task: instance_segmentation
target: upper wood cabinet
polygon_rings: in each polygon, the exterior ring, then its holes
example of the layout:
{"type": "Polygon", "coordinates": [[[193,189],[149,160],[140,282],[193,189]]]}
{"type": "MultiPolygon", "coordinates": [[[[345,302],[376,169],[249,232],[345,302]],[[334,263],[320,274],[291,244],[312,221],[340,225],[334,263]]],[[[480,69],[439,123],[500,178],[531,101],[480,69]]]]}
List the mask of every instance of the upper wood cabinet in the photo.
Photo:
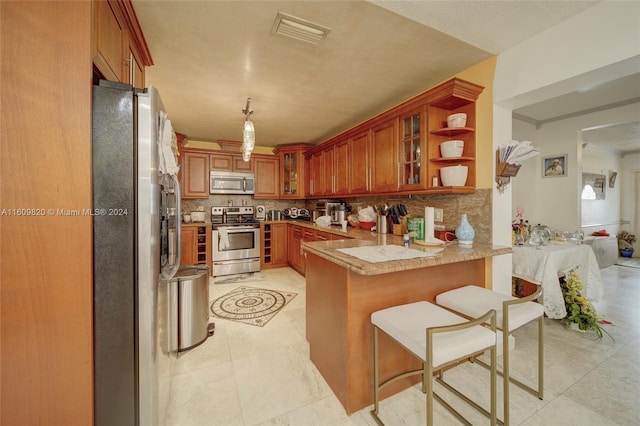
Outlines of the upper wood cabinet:
{"type": "Polygon", "coordinates": [[[126,29],[118,11],[114,10],[108,1],[94,1],[94,21],[93,60],[95,65],[100,71],[106,80],[123,82],[123,59],[126,55],[124,50],[126,35],[126,29]]]}
{"type": "Polygon", "coordinates": [[[432,188],[436,190],[458,192],[470,192],[475,190],[476,182],[476,107],[474,102],[464,98],[451,97],[429,105],[428,109],[429,113],[429,175],[437,177],[439,186],[432,188]],[[443,167],[454,166],[460,164],[468,167],[467,181],[463,187],[442,187],[442,180],[440,176],[440,171],[443,167]],[[465,141],[462,153],[462,157],[452,158],[443,158],[440,151],[440,143],[454,139],[465,141]],[[447,116],[464,111],[467,115],[467,122],[465,127],[447,128],[447,116]]]}
{"type": "Polygon", "coordinates": [[[209,178],[210,174],[209,169],[209,154],[205,152],[189,151],[184,150],[181,156],[181,174],[182,198],[191,199],[205,199],[209,197],[209,178]]]}
{"type": "Polygon", "coordinates": [[[427,153],[425,132],[426,126],[426,119],[425,106],[401,115],[399,120],[400,130],[400,138],[398,148],[398,155],[400,171],[399,178],[401,191],[409,190],[418,190],[427,188],[428,180],[427,175],[429,163],[424,161],[425,155],[427,153]]]}
{"type": "Polygon", "coordinates": [[[219,152],[221,153],[216,153],[210,154],[210,166],[211,170],[224,171],[249,172],[253,170],[254,157],[252,156],[249,161],[243,161],[242,155],[238,154],[219,152]]]}
{"type": "Polygon", "coordinates": [[[275,156],[268,156],[252,156],[254,168],[255,182],[255,188],[254,199],[275,199],[279,198],[280,164],[279,158],[275,156]]]}
{"type": "Polygon", "coordinates": [[[404,102],[309,150],[305,156],[309,177],[309,197],[373,195],[387,194],[471,193],[475,191],[476,181],[476,102],[484,87],[457,78],[453,78],[404,102]],[[441,182],[440,171],[444,166],[462,164],[468,166],[468,178],[464,186],[444,187],[441,182]],[[462,139],[465,143],[462,158],[442,158],[440,154],[440,143],[450,139],[462,139]],[[463,128],[448,128],[446,121],[448,115],[461,112],[467,113],[467,125],[463,128]],[[437,179],[437,185],[433,185],[434,175],[437,179]],[[344,190],[346,180],[348,190],[344,190]]]}
{"type": "Polygon", "coordinates": [[[399,168],[397,156],[398,138],[398,118],[394,118],[375,126],[371,130],[371,141],[370,164],[369,174],[370,178],[370,187],[372,192],[389,192],[398,191],[399,187],[399,168]]]}
{"type": "Polygon", "coordinates": [[[371,145],[370,130],[368,129],[349,138],[348,142],[349,160],[349,180],[350,192],[353,194],[365,194],[371,191],[369,175],[371,159],[371,145]]]}
{"type": "Polygon", "coordinates": [[[280,198],[285,199],[304,199],[306,195],[305,188],[305,170],[304,153],[309,149],[309,145],[294,144],[292,145],[284,145],[276,147],[273,152],[279,156],[280,166],[280,198]]]}
{"type": "Polygon", "coordinates": [[[145,84],[144,67],[153,65],[152,59],[130,0],[94,0],[93,19],[92,54],[94,66],[98,73],[98,77],[113,81],[123,82],[138,88],[143,88],[145,84]]]}
{"type": "Polygon", "coordinates": [[[349,148],[349,139],[346,138],[335,143],[333,149],[333,168],[334,184],[333,193],[336,195],[347,195],[350,191],[350,183],[349,181],[351,165],[351,156],[349,148]]]}

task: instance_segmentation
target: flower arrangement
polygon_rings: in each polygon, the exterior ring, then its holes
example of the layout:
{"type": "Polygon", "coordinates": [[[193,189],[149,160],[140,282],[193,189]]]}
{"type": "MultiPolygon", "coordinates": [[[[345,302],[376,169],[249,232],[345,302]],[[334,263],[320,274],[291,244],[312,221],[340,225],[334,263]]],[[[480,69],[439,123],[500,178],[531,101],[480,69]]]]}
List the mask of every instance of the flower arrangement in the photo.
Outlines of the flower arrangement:
{"type": "Polygon", "coordinates": [[[603,338],[603,332],[612,337],[609,333],[600,326],[600,322],[604,317],[596,313],[595,309],[589,300],[580,293],[585,287],[577,273],[574,271],[570,271],[565,280],[561,281],[561,286],[564,297],[567,314],[565,321],[569,324],[576,323],[579,330],[586,331],[593,330],[599,338],[603,338]]]}

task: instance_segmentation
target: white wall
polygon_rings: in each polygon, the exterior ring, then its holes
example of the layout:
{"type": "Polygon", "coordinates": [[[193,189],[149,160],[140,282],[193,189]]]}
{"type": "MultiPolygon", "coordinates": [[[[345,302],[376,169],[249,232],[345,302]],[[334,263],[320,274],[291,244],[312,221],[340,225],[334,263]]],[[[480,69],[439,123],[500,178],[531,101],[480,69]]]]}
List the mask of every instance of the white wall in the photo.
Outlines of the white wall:
{"type": "Polygon", "coordinates": [[[581,129],[619,122],[627,122],[639,119],[637,103],[607,110],[544,124],[538,130],[533,125],[513,119],[513,138],[517,140],[531,140],[541,151],[541,155],[524,163],[513,184],[513,211],[518,205],[525,208],[525,217],[533,224],[541,223],[555,229],[572,231],[588,224],[607,224],[602,226],[585,227],[584,232],[588,233],[604,228],[614,235],[619,229],[619,225],[609,224],[621,221],[621,197],[620,192],[628,182],[617,181],[614,189],[610,191],[608,186],[605,200],[581,201],[580,196],[582,185],[582,172],[595,173],[608,175],[609,170],[617,171],[621,179],[623,169],[620,155],[588,147],[582,150],[581,129]],[[542,177],[542,158],[554,155],[568,154],[567,177],[542,177]]]}
{"type": "Polygon", "coordinates": [[[640,2],[602,2],[502,53],[498,57],[494,89],[494,102],[502,106],[514,109],[574,91],[588,84],[597,84],[636,73],[640,63],[640,27],[637,20],[640,15],[640,2]]]}
{"type": "MultiPolygon", "coordinates": [[[[640,236],[640,212],[638,208],[640,205],[638,195],[640,188],[634,178],[636,173],[640,173],[640,154],[623,156],[622,161],[622,174],[618,176],[621,186],[621,216],[623,220],[627,220],[631,223],[628,225],[623,225],[622,229],[640,236]]],[[[640,245],[636,244],[636,250],[633,257],[640,255],[640,245]]]]}
{"type": "MultiPolygon", "coordinates": [[[[505,120],[505,111],[520,107],[568,93],[588,83],[596,84],[636,73],[640,66],[640,27],[637,20],[640,15],[640,2],[601,2],[568,20],[535,36],[499,55],[497,59],[494,86],[494,111],[500,111],[494,115],[494,148],[508,140],[505,135],[511,134],[512,123],[505,120]]],[[[492,277],[496,289],[505,287],[507,278],[511,276],[511,263],[504,261],[505,255],[493,258],[492,277]]],[[[493,212],[512,211],[512,194],[493,196],[493,212]]],[[[498,233],[506,224],[494,224],[494,232],[498,233]]],[[[576,147],[574,160],[579,156],[576,147]]],[[[539,165],[539,159],[530,160],[539,165]]],[[[576,197],[573,203],[579,209],[576,197]]],[[[515,179],[522,179],[522,172],[515,179]]],[[[574,133],[573,142],[578,138],[574,133]]],[[[541,187],[540,194],[545,193],[541,187]]]]}
{"type": "Polygon", "coordinates": [[[590,235],[594,231],[605,229],[612,235],[617,234],[620,229],[621,213],[621,189],[622,181],[616,178],[614,188],[609,188],[609,172],[614,171],[621,175],[622,169],[622,155],[604,150],[600,148],[587,145],[583,150],[582,161],[582,172],[605,175],[607,179],[605,186],[605,199],[601,200],[581,200],[581,207],[582,215],[581,225],[586,235],[590,235]]]}

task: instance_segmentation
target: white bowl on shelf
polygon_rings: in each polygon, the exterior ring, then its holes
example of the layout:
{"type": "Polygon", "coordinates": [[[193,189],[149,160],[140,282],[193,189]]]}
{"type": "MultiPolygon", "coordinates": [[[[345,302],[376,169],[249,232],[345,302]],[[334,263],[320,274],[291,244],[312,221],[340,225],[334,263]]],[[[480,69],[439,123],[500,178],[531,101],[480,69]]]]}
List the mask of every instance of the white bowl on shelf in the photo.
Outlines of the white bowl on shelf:
{"type": "Polygon", "coordinates": [[[450,140],[441,143],[440,148],[441,156],[444,158],[454,158],[461,157],[463,153],[464,147],[464,140],[450,140]]]}
{"type": "Polygon", "coordinates": [[[468,174],[468,166],[457,165],[455,166],[444,167],[440,169],[440,175],[443,186],[465,186],[468,174]]]}
{"type": "Polygon", "coordinates": [[[467,114],[465,113],[454,113],[456,114],[452,114],[447,117],[447,121],[448,127],[453,128],[465,127],[467,119],[467,114]]]}

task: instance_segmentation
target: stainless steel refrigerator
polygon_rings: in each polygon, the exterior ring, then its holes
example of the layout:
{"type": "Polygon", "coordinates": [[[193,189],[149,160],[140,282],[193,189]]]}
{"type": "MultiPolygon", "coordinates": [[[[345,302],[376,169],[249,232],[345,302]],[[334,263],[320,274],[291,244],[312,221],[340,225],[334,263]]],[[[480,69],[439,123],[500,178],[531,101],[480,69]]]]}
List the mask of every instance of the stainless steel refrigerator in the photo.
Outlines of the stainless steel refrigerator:
{"type": "Polygon", "coordinates": [[[180,263],[180,196],[178,180],[174,174],[163,173],[161,140],[166,119],[161,99],[156,89],[150,87],[141,91],[124,84],[103,81],[93,87],[92,155],[93,159],[93,204],[91,212],[94,220],[94,379],[95,425],[130,425],[155,426],[164,424],[173,365],[177,356],[177,301],[169,290],[169,284],[180,263]]]}

